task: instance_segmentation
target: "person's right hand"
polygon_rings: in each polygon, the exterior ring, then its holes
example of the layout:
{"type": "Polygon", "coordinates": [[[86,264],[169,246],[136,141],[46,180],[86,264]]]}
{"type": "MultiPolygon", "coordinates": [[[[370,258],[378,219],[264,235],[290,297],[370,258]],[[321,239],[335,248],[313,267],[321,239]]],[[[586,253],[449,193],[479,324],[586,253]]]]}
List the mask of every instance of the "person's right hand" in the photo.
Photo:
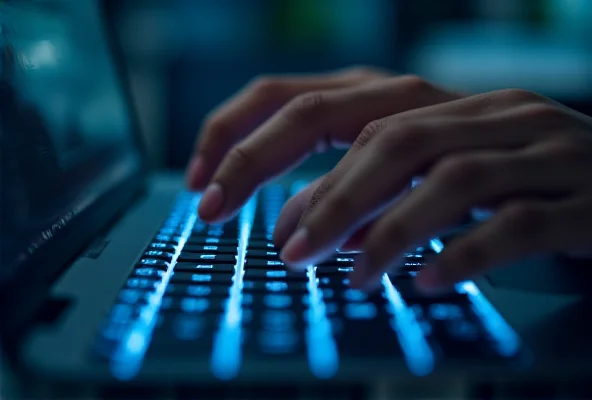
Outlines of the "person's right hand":
{"type": "MultiPolygon", "coordinates": [[[[461,96],[440,89],[415,76],[390,76],[373,70],[355,69],[319,77],[274,79],[250,86],[217,111],[206,123],[188,172],[188,183],[192,189],[201,189],[207,184],[199,209],[200,218],[208,222],[221,221],[233,215],[261,184],[295,166],[314,150],[339,145],[365,146],[365,139],[373,136],[365,128],[370,122],[397,113],[459,99],[461,96]]],[[[296,226],[314,191],[321,184],[331,184],[329,179],[319,179],[286,204],[276,230],[275,241],[280,247],[296,226]]]]}

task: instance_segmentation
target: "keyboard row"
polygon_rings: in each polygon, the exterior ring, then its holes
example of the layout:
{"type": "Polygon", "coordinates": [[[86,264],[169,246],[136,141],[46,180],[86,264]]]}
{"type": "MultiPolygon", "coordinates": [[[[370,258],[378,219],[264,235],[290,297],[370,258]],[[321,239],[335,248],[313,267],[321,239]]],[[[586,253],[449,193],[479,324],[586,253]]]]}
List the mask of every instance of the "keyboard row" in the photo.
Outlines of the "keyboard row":
{"type": "Polygon", "coordinates": [[[260,359],[306,358],[309,344],[306,338],[307,329],[318,322],[316,314],[321,304],[322,313],[341,358],[382,358],[386,360],[400,360],[405,350],[398,339],[401,317],[410,318],[437,359],[482,358],[492,361],[501,361],[508,355],[499,353],[497,339],[486,327],[467,294],[454,290],[436,297],[424,297],[415,288],[412,279],[434,252],[429,246],[417,248],[405,254],[396,273],[390,276],[388,281],[402,301],[403,309],[393,302],[385,290],[369,294],[349,287],[349,275],[354,269],[354,258],[337,253],[331,258],[302,273],[289,270],[280,259],[270,236],[274,219],[266,215],[272,207],[264,201],[253,220],[249,241],[241,247],[239,217],[223,225],[209,225],[195,220],[193,197],[185,195],[176,206],[131,273],[100,331],[96,349],[106,359],[112,358],[126,336],[148,308],[156,309],[146,358],[161,358],[209,357],[232,303],[237,299],[231,294],[238,289],[240,308],[241,350],[245,356],[260,359]],[[237,263],[244,257],[244,264],[237,263]]]}

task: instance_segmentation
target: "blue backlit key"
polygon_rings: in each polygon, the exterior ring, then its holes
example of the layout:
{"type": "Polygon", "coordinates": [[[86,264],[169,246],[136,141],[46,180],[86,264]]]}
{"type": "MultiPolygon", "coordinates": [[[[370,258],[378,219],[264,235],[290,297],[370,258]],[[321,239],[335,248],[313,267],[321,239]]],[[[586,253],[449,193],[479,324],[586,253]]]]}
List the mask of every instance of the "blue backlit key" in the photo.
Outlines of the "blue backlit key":
{"type": "Polygon", "coordinates": [[[193,283],[200,284],[225,284],[230,286],[232,282],[232,274],[212,273],[201,273],[177,272],[175,271],[170,279],[170,283],[182,283],[189,284],[193,283]]]}
{"type": "Polygon", "coordinates": [[[232,264],[236,263],[236,256],[227,254],[212,254],[208,253],[204,254],[194,253],[187,253],[182,251],[178,259],[180,261],[189,262],[217,264],[223,263],[224,264],[232,264]]]}

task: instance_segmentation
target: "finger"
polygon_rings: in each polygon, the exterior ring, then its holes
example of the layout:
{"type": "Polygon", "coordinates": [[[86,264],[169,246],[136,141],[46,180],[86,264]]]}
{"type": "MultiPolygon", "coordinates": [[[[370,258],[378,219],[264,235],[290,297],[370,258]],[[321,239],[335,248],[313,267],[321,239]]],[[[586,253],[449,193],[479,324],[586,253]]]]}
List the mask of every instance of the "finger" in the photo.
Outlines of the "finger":
{"type": "Polygon", "coordinates": [[[506,206],[494,218],[477,228],[471,233],[450,243],[441,254],[436,263],[427,267],[417,276],[417,284],[420,289],[428,293],[438,292],[458,282],[476,277],[489,269],[520,258],[542,253],[553,253],[568,250],[577,251],[588,249],[592,241],[592,235],[589,228],[592,223],[592,197],[587,195],[568,200],[557,204],[540,202],[518,203],[506,206]]]}
{"type": "MultiPolygon", "coordinates": [[[[286,245],[283,251],[284,261],[295,266],[307,265],[327,256],[335,246],[352,233],[364,219],[398,193],[416,176],[445,155],[469,150],[514,148],[528,145],[540,137],[539,132],[544,130],[533,131],[533,122],[522,115],[522,110],[517,109],[498,113],[456,118],[452,116],[431,119],[428,115],[403,124],[397,117],[391,118],[387,128],[359,152],[363,155],[356,164],[318,205],[286,245]],[[388,179],[379,179],[388,172],[388,179]]],[[[467,108],[475,107],[471,102],[466,102],[467,108]]],[[[467,111],[460,107],[461,114],[467,111]]]]}
{"type": "Polygon", "coordinates": [[[353,286],[363,286],[370,280],[375,279],[395,264],[402,253],[412,246],[425,242],[448,228],[458,225],[474,206],[489,203],[497,203],[511,196],[561,196],[575,191],[588,183],[583,175],[569,173],[575,170],[592,170],[590,160],[586,169],[578,159],[579,149],[570,144],[545,142],[520,151],[482,152],[449,156],[437,164],[421,185],[402,201],[385,213],[368,234],[364,247],[366,265],[359,265],[351,278],[353,286]]]}
{"type": "Polygon", "coordinates": [[[338,250],[341,252],[356,252],[361,250],[364,241],[372,223],[370,223],[365,225],[361,228],[356,231],[338,250]]]}
{"type": "Polygon", "coordinates": [[[450,100],[456,97],[413,77],[400,77],[339,90],[310,93],[302,97],[297,97],[248,137],[229,151],[212,179],[211,198],[206,189],[199,211],[202,218],[209,221],[222,219],[242,205],[258,186],[302,160],[321,142],[352,143],[367,123],[381,117],[413,108],[450,100]]]}
{"type": "Polygon", "coordinates": [[[279,248],[283,247],[284,243],[297,227],[298,223],[312,196],[324,179],[324,175],[309,184],[308,186],[288,200],[283,207],[278,218],[274,231],[273,238],[275,246],[279,248]]]}
{"type": "Polygon", "coordinates": [[[359,84],[388,76],[385,71],[365,68],[353,68],[315,76],[302,76],[258,78],[248,85],[235,96],[223,104],[207,118],[197,139],[194,152],[191,158],[187,172],[187,185],[194,190],[202,189],[209,179],[230,147],[243,137],[248,134],[293,97],[310,91],[335,89],[359,84]]]}

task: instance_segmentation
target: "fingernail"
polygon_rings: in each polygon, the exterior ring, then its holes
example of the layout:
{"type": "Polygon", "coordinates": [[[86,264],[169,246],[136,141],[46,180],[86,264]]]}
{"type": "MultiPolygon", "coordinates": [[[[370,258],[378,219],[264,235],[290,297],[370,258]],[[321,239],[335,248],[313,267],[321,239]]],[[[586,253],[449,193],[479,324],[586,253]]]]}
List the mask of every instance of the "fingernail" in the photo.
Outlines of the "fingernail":
{"type": "Polygon", "coordinates": [[[204,183],[205,169],[205,164],[204,159],[198,156],[192,160],[188,169],[187,181],[187,185],[190,189],[195,190],[199,190],[204,183]]]}
{"type": "Polygon", "coordinates": [[[205,220],[210,220],[216,218],[220,211],[224,202],[224,195],[223,190],[220,184],[216,183],[211,183],[206,189],[202,196],[198,210],[200,217],[205,220]]]}
{"type": "Polygon", "coordinates": [[[287,263],[295,263],[297,262],[306,256],[309,250],[308,235],[307,229],[303,227],[298,229],[288,240],[282,250],[280,256],[282,260],[287,263]]]}

